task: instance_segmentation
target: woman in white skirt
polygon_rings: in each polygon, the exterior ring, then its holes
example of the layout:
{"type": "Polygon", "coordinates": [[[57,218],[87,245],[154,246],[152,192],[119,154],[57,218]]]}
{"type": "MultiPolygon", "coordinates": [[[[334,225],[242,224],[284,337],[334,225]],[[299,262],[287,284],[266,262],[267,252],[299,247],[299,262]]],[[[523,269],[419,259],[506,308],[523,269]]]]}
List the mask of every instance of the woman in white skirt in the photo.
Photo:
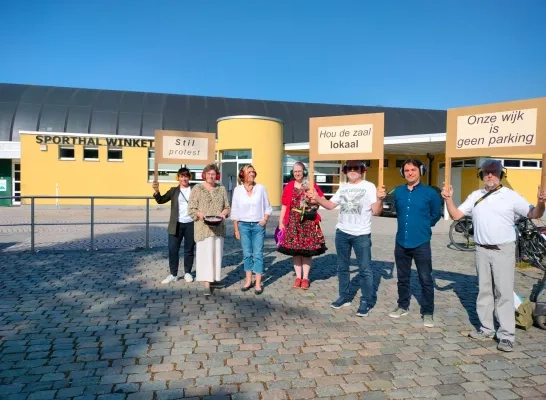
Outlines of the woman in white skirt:
{"type": "Polygon", "coordinates": [[[196,281],[204,282],[204,296],[210,296],[210,283],[221,281],[221,271],[224,240],[226,232],[225,219],[229,216],[230,208],[225,187],[216,182],[220,179],[218,167],[214,164],[209,164],[204,168],[202,176],[203,183],[195,185],[191,192],[189,203],[189,215],[195,220],[194,231],[194,236],[196,244],[196,281]]]}

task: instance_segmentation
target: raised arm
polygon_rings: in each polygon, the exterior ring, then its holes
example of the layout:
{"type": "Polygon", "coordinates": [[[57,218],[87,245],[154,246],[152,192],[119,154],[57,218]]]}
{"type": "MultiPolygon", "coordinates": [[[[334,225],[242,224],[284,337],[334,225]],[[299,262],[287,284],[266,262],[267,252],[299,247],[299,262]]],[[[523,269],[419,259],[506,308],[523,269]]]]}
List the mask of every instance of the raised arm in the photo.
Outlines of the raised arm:
{"type": "Polygon", "coordinates": [[[174,191],[173,187],[167,191],[164,195],[161,195],[159,191],[159,187],[158,182],[154,181],[152,185],[154,192],[153,196],[155,200],[158,204],[162,204],[166,203],[172,199],[172,195],[174,191]]]}
{"type": "MultiPolygon", "coordinates": [[[[458,220],[462,219],[465,215],[465,213],[456,207],[454,203],[452,198],[453,194],[453,188],[451,185],[447,186],[444,181],[442,195],[445,201],[445,205],[450,215],[453,220],[458,220]]],[[[468,198],[461,206],[462,207],[467,208],[467,204],[469,200],[468,198]]]]}

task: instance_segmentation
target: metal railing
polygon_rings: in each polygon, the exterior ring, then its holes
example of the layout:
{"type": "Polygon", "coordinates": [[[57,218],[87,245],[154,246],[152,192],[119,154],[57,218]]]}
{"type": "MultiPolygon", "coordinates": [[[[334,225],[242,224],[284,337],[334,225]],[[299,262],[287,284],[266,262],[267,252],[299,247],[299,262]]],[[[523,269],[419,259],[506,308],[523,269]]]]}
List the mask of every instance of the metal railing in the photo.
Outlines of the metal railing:
{"type": "MultiPolygon", "coordinates": [[[[131,222],[95,222],[95,200],[145,200],[145,222],[132,222],[132,224],[145,224],[145,248],[150,249],[150,201],[154,198],[142,196],[0,196],[0,200],[10,199],[11,201],[16,200],[30,199],[30,224],[17,224],[20,225],[30,225],[31,245],[30,252],[35,252],[35,247],[36,227],[41,226],[85,225],[90,225],[90,251],[95,250],[95,225],[116,225],[131,224],[131,222]],[[36,199],[43,200],[56,200],[55,208],[59,208],[58,200],[63,199],[85,199],[90,201],[90,222],[56,222],[36,223],[35,217],[36,203],[36,199]]],[[[82,206],[82,204],[67,204],[64,206],[82,206]]],[[[104,206],[122,206],[119,204],[110,204],[104,206]]],[[[0,226],[10,226],[4,224],[0,223],[0,226]]],[[[47,206],[52,204],[43,204],[47,206]]]]}

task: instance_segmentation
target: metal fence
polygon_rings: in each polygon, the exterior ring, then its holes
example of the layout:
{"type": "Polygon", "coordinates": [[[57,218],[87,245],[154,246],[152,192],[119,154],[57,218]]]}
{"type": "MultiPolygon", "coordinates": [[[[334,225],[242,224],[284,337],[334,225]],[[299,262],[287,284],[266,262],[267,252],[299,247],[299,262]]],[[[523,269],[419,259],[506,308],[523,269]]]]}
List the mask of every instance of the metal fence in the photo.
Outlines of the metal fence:
{"type": "Polygon", "coordinates": [[[121,225],[121,222],[95,222],[95,200],[145,200],[145,222],[137,222],[137,224],[145,224],[145,248],[150,249],[150,200],[153,198],[142,196],[0,196],[0,200],[16,200],[30,199],[30,223],[25,225],[30,225],[31,247],[30,251],[35,253],[35,248],[36,226],[43,226],[84,225],[90,225],[90,250],[95,250],[95,225],[121,225]],[[36,223],[35,217],[36,207],[36,200],[55,200],[55,205],[58,206],[61,199],[85,199],[90,201],[90,222],[56,222],[36,223]]]}

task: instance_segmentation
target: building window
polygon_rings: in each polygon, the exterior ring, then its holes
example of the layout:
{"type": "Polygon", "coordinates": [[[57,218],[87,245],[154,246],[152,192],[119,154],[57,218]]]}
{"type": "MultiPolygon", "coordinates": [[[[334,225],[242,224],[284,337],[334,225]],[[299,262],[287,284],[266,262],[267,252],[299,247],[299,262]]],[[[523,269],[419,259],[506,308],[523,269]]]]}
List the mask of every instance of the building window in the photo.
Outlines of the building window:
{"type": "Polygon", "coordinates": [[[504,167],[509,168],[535,169],[542,169],[542,161],[534,159],[498,159],[502,163],[504,167]]]}
{"type": "MultiPolygon", "coordinates": [[[[342,166],[340,162],[314,162],[314,181],[321,189],[324,193],[326,199],[330,199],[338,189],[342,178],[341,168],[342,166]]],[[[309,155],[288,154],[284,154],[283,171],[283,187],[292,180],[291,172],[294,164],[297,162],[303,162],[307,167],[309,162],[309,155]]]]}
{"type": "Polygon", "coordinates": [[[503,162],[503,166],[505,167],[518,168],[521,166],[521,160],[517,159],[505,159],[503,162]]]}
{"type": "Polygon", "coordinates": [[[226,151],[222,151],[222,162],[226,161],[247,160],[251,160],[252,158],[252,151],[250,150],[224,150],[226,151]]]}
{"type": "MultiPolygon", "coordinates": [[[[189,168],[191,174],[190,183],[192,187],[196,184],[202,182],[201,177],[204,165],[176,164],[158,164],[158,182],[177,182],[176,174],[181,167],[189,168]]],[[[155,149],[151,148],[148,151],[148,182],[154,182],[155,149]]]]}
{"type": "Polygon", "coordinates": [[[75,151],[73,146],[59,146],[59,159],[62,160],[75,160],[75,151]]]}
{"type": "Polygon", "coordinates": [[[372,161],[370,160],[363,160],[363,162],[368,170],[369,169],[372,167],[372,161]]]}
{"type": "Polygon", "coordinates": [[[389,168],[389,159],[385,158],[383,163],[383,167],[385,168],[389,168]]]}
{"type": "Polygon", "coordinates": [[[404,165],[405,159],[397,159],[395,163],[396,170],[397,169],[403,168],[402,167],[403,163],[404,165]]]}
{"type": "Polygon", "coordinates": [[[99,159],[99,151],[98,147],[84,147],[83,152],[83,159],[87,161],[98,161],[99,159]]]}
{"type": "Polygon", "coordinates": [[[522,160],[522,167],[533,168],[538,168],[538,161],[532,160],[522,160]]]}
{"type": "Polygon", "coordinates": [[[122,148],[113,148],[109,147],[107,152],[108,160],[109,161],[123,161],[123,152],[122,148]]]}
{"type": "Polygon", "coordinates": [[[461,160],[457,161],[452,161],[452,165],[451,163],[452,168],[460,168],[464,166],[464,162],[461,160]]]}

